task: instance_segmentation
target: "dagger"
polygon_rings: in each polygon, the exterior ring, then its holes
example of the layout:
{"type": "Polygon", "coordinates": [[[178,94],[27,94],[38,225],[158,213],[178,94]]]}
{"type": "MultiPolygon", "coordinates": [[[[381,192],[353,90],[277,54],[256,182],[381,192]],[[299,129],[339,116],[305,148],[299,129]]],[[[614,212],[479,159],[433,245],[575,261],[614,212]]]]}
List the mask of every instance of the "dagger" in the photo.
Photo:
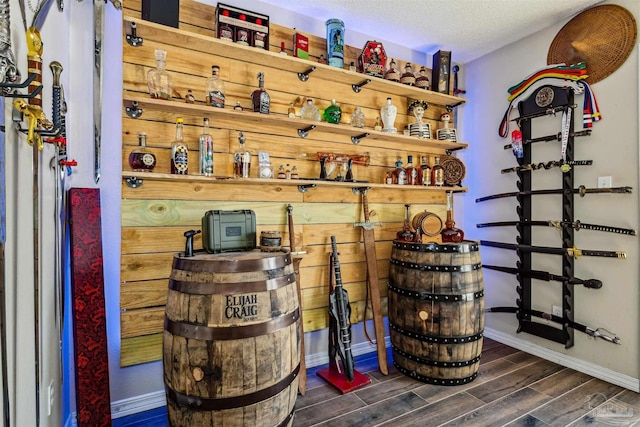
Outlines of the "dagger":
{"type": "Polygon", "coordinates": [[[608,342],[616,344],[621,344],[620,338],[615,334],[603,328],[592,328],[571,320],[545,312],[517,307],[492,307],[485,309],[485,312],[500,313],[520,313],[540,318],[561,324],[584,333],[594,338],[600,338],[608,342]]]}
{"type": "Polygon", "coordinates": [[[563,221],[543,220],[541,221],[504,221],[475,224],[479,228],[501,226],[511,226],[515,225],[532,226],[547,226],[554,227],[559,230],[562,228],[572,228],[578,231],[582,229],[609,232],[619,234],[631,235],[636,236],[636,230],[595,224],[583,223],[578,220],[573,222],[569,221],[563,221]]]}
{"type": "Polygon", "coordinates": [[[480,245],[505,249],[520,250],[526,252],[544,253],[548,254],[567,255],[571,256],[576,259],[581,256],[608,257],[622,259],[626,259],[627,256],[625,252],[619,251],[607,251],[593,250],[579,249],[575,247],[569,248],[562,248],[516,244],[483,240],[481,240],[480,245]]]}
{"type": "Polygon", "coordinates": [[[563,282],[572,285],[582,285],[587,288],[598,289],[602,287],[602,281],[595,279],[581,279],[574,277],[560,276],[545,271],[537,270],[527,270],[519,268],[515,268],[483,264],[482,266],[487,269],[520,275],[526,277],[547,281],[554,281],[563,282]]]}
{"type": "Polygon", "coordinates": [[[556,160],[552,161],[536,163],[532,163],[504,169],[501,170],[501,174],[524,171],[546,169],[546,170],[550,169],[554,167],[560,167],[563,172],[567,172],[569,170],[563,170],[568,166],[583,166],[590,165],[594,162],[591,160],[579,160],[565,161],[561,160],[555,161],[556,160]]]}
{"type": "Polygon", "coordinates": [[[628,186],[622,187],[600,188],[587,188],[581,185],[577,188],[571,189],[552,189],[538,190],[522,191],[503,193],[486,196],[476,199],[476,203],[489,200],[509,197],[548,194],[578,194],[582,197],[588,193],[632,193],[632,187],[628,186]]]}

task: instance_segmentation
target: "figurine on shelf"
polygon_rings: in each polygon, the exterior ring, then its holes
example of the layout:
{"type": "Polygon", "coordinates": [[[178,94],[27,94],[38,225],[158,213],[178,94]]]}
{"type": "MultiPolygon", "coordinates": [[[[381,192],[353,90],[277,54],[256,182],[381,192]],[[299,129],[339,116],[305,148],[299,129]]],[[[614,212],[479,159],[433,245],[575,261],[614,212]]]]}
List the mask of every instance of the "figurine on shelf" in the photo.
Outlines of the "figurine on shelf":
{"type": "Polygon", "coordinates": [[[384,79],[396,82],[399,82],[400,78],[400,73],[397,69],[396,67],[396,63],[392,57],[388,70],[387,70],[384,75],[384,79]]]}
{"type": "Polygon", "coordinates": [[[401,75],[400,79],[400,83],[412,86],[414,86],[416,81],[415,75],[414,75],[411,63],[407,63],[405,66],[405,72],[401,75]]]}
{"type": "Polygon", "coordinates": [[[354,127],[363,128],[365,125],[365,117],[364,113],[361,108],[357,106],[352,114],[351,119],[351,125],[354,127]]]}
{"type": "Polygon", "coordinates": [[[341,119],[342,113],[340,106],[338,106],[335,99],[332,99],[331,105],[327,107],[324,111],[324,116],[325,120],[329,123],[335,124],[339,124],[341,119]]]}
{"type": "Polygon", "coordinates": [[[428,107],[427,101],[420,101],[416,100],[409,105],[409,111],[412,112],[416,119],[416,123],[409,124],[409,132],[410,136],[415,136],[420,138],[424,138],[431,139],[431,124],[423,122],[423,117],[424,113],[428,107]]]}
{"type": "Polygon", "coordinates": [[[397,113],[397,107],[392,104],[392,98],[388,97],[385,105],[381,109],[381,117],[384,124],[382,131],[390,133],[395,133],[398,131],[394,126],[397,113]]]}
{"type": "Polygon", "coordinates": [[[443,123],[443,128],[437,130],[437,139],[440,140],[453,142],[457,142],[456,129],[448,127],[451,117],[449,113],[444,113],[440,116],[443,123]]]}
{"type": "Polygon", "coordinates": [[[415,86],[422,89],[429,90],[430,88],[430,81],[426,74],[426,70],[424,66],[421,66],[421,67],[419,71],[419,75],[416,79],[415,86]]]}

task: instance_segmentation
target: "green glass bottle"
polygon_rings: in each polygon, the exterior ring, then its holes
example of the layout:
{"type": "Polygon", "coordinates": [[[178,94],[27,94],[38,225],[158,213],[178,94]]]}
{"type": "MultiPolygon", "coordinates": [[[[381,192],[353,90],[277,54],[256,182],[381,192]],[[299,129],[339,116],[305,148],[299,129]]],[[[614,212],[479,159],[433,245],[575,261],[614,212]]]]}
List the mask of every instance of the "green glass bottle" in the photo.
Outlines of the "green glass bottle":
{"type": "Polygon", "coordinates": [[[331,105],[324,110],[324,116],[325,120],[329,123],[336,124],[340,123],[342,112],[341,108],[337,104],[335,99],[333,99],[331,105]]]}

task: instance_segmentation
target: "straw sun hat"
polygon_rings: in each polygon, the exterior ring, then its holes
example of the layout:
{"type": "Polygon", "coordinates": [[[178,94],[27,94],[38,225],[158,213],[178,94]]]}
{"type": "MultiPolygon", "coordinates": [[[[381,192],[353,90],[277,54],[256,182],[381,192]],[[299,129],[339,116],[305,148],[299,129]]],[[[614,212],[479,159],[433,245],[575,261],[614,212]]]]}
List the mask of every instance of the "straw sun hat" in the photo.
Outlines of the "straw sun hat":
{"type": "Polygon", "coordinates": [[[588,75],[587,82],[592,84],[604,79],[619,68],[626,60],[635,46],[637,35],[637,25],[632,13],[621,6],[610,4],[593,7],[580,13],[570,20],[558,33],[550,45],[547,58],[547,64],[565,63],[569,65],[585,61],[588,75]]]}

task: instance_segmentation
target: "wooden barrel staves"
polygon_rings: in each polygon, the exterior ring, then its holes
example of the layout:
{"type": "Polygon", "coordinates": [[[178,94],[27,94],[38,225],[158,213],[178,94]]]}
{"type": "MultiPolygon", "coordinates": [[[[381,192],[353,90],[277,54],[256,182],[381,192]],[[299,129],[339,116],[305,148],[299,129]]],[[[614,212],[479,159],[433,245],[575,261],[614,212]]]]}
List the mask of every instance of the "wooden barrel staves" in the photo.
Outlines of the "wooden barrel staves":
{"type": "Polygon", "coordinates": [[[300,312],[293,266],[289,253],[249,251],[215,254],[199,254],[186,258],[178,254],[174,257],[166,308],[163,342],[163,369],[169,422],[172,427],[215,426],[284,426],[292,424],[293,412],[298,390],[298,374],[300,358],[300,312]]]}
{"type": "Polygon", "coordinates": [[[484,325],[484,287],[478,243],[470,241],[464,241],[458,244],[418,244],[393,241],[389,276],[388,317],[394,364],[402,373],[423,382],[441,385],[458,385],[473,381],[477,375],[482,348],[484,325]]]}

